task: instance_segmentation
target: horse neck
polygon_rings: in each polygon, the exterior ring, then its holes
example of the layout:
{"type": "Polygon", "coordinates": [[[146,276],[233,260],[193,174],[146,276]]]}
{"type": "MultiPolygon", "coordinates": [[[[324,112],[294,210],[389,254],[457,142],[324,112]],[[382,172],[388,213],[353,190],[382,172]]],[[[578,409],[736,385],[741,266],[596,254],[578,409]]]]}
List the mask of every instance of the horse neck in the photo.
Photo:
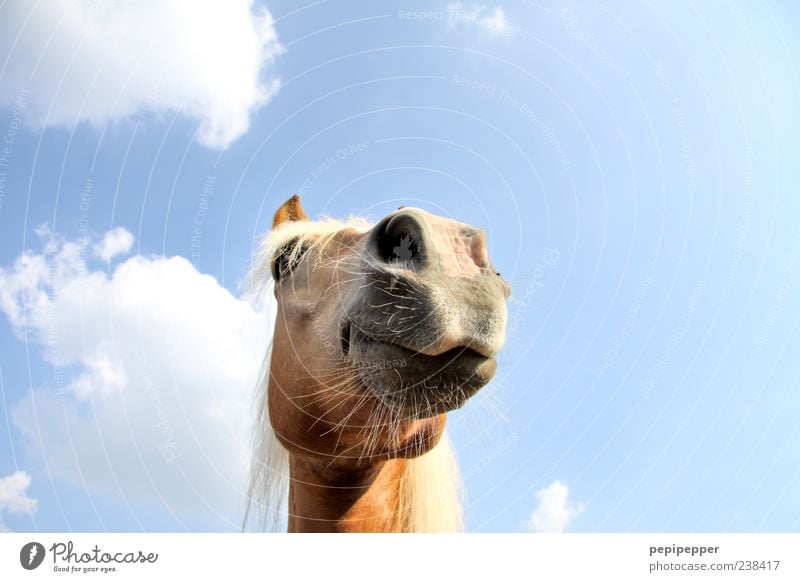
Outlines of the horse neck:
{"type": "Polygon", "coordinates": [[[292,455],[290,459],[289,517],[288,528],[290,532],[395,532],[408,530],[404,483],[408,463],[403,459],[380,460],[367,464],[330,467],[329,460],[310,457],[299,457],[292,455]]]}

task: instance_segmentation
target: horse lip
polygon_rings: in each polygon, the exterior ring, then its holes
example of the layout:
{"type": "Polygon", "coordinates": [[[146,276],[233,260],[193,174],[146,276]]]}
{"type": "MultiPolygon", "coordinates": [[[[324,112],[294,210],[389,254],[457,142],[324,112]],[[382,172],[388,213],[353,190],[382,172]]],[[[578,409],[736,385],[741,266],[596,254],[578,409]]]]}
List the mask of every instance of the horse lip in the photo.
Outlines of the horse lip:
{"type": "Polygon", "coordinates": [[[353,326],[348,325],[349,337],[349,345],[360,339],[396,348],[404,352],[409,352],[411,358],[447,358],[449,353],[450,360],[462,356],[471,356],[482,361],[487,361],[493,359],[493,355],[488,355],[469,346],[459,346],[445,350],[420,349],[416,346],[410,346],[398,341],[393,338],[387,339],[368,332],[362,329],[357,329],[353,326]],[[357,335],[362,337],[353,337],[357,335]]]}
{"type": "Polygon", "coordinates": [[[485,359],[491,359],[496,353],[492,350],[479,344],[466,343],[467,344],[445,349],[434,344],[430,344],[423,346],[419,346],[412,348],[405,347],[420,354],[432,357],[439,357],[451,352],[471,352],[485,359]]]}
{"type": "Polygon", "coordinates": [[[368,340],[401,348],[420,356],[437,357],[442,357],[448,354],[473,354],[478,357],[488,360],[493,358],[496,354],[494,350],[479,343],[467,343],[450,348],[444,349],[432,343],[421,345],[410,345],[402,341],[402,337],[396,336],[381,335],[373,334],[363,329],[359,328],[360,334],[366,337],[368,340]]]}
{"type": "Polygon", "coordinates": [[[442,369],[448,369],[471,375],[470,370],[478,369],[489,362],[495,362],[495,358],[484,355],[468,347],[458,347],[433,355],[421,352],[395,341],[387,341],[363,330],[351,324],[349,337],[350,359],[354,365],[381,368],[373,360],[372,364],[367,358],[361,361],[356,359],[360,349],[388,349],[391,353],[379,356],[378,360],[382,359],[388,364],[403,362],[400,367],[436,366],[442,369]]]}
{"type": "Polygon", "coordinates": [[[487,357],[469,348],[454,348],[436,356],[429,356],[394,342],[385,341],[363,331],[353,324],[350,328],[349,354],[348,359],[368,388],[389,407],[402,410],[415,417],[426,417],[460,408],[466,401],[491,380],[496,370],[496,360],[492,357],[487,357]],[[420,407],[424,401],[424,409],[420,407]]]}

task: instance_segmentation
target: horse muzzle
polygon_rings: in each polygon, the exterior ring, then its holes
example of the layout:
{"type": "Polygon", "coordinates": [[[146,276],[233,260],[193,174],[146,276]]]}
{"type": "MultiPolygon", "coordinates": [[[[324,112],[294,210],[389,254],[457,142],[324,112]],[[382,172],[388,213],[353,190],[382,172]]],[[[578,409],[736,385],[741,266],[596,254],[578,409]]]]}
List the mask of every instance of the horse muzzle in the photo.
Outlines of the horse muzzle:
{"type": "Polygon", "coordinates": [[[437,355],[427,355],[400,344],[373,337],[347,322],[343,327],[343,342],[350,365],[355,369],[363,385],[393,411],[415,418],[429,417],[459,408],[493,378],[497,366],[495,358],[486,356],[466,346],[456,347],[437,355]]]}

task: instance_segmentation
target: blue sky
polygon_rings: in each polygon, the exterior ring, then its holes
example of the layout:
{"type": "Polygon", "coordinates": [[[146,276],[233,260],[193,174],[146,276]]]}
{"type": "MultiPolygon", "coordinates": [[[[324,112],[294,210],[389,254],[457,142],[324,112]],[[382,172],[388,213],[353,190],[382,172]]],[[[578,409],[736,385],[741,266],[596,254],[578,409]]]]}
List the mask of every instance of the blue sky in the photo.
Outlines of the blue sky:
{"type": "Polygon", "coordinates": [[[495,382],[449,421],[469,494],[466,513],[470,531],[517,531],[555,524],[571,531],[800,531],[800,332],[800,197],[800,144],[799,9],[792,2],[468,3],[257,2],[252,8],[243,0],[223,10],[176,8],[170,16],[150,2],[136,9],[155,31],[126,37],[140,23],[90,1],[60,2],[58,11],[13,1],[0,6],[0,139],[5,139],[0,178],[0,382],[3,409],[0,449],[0,519],[11,530],[237,530],[250,389],[269,317],[241,299],[252,246],[281,202],[298,190],[310,215],[381,217],[401,204],[419,206],[487,229],[493,261],[514,287],[508,344],[495,382]]]}

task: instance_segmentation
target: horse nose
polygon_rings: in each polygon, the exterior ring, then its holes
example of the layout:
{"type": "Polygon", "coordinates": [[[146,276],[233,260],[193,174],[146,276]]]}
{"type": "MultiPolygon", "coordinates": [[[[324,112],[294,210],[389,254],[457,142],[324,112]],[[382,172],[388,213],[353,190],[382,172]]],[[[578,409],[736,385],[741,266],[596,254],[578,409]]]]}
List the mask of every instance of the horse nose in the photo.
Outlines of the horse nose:
{"type": "Polygon", "coordinates": [[[418,219],[409,213],[402,212],[388,217],[383,223],[378,225],[377,232],[377,250],[379,258],[386,263],[400,262],[414,264],[414,266],[422,266],[426,261],[426,250],[424,230],[422,225],[418,219]]]}

